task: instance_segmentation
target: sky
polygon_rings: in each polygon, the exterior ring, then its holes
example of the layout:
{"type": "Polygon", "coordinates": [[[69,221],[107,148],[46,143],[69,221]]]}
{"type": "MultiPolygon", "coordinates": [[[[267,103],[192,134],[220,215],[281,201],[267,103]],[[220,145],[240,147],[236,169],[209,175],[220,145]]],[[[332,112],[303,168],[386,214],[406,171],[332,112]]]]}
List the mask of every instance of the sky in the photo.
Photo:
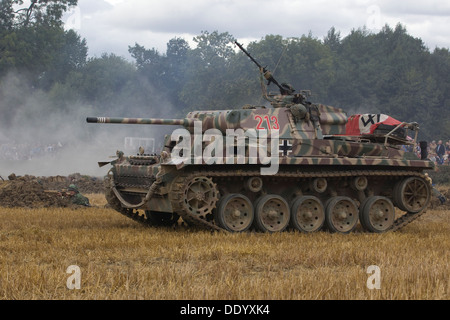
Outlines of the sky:
{"type": "Polygon", "coordinates": [[[245,44],[252,41],[259,41],[268,34],[281,35],[286,38],[311,34],[316,38],[323,39],[332,26],[344,37],[353,29],[365,27],[370,31],[376,33],[387,23],[392,29],[400,22],[413,37],[420,38],[432,52],[436,47],[450,49],[450,1],[442,0],[363,0],[200,0],[78,0],[78,6],[65,15],[64,20],[67,29],[73,29],[86,39],[91,57],[99,57],[103,53],[113,53],[129,59],[128,47],[137,43],[148,49],[154,48],[165,54],[167,42],[176,37],[183,38],[194,46],[192,39],[203,31],[214,32],[227,32],[245,44]]]}

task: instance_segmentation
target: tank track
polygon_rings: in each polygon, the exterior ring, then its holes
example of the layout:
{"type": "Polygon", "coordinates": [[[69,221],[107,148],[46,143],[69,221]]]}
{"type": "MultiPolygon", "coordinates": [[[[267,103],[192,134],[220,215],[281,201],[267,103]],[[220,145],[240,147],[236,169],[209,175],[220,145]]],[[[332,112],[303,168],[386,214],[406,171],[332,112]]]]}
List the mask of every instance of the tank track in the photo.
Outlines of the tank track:
{"type": "Polygon", "coordinates": [[[110,176],[106,177],[104,182],[105,192],[105,197],[107,201],[111,208],[120,213],[128,218],[146,226],[151,226],[149,222],[145,217],[141,215],[135,210],[122,207],[120,200],[117,198],[111,188],[110,180],[110,176]]]}
{"type": "MultiPolygon", "coordinates": [[[[182,218],[186,222],[190,225],[195,225],[207,230],[216,231],[229,232],[215,224],[213,220],[204,219],[189,212],[183,204],[184,200],[184,192],[187,182],[197,177],[221,178],[236,177],[251,177],[260,176],[260,171],[229,170],[231,171],[196,171],[182,174],[176,178],[172,185],[172,189],[169,195],[169,198],[173,206],[174,212],[178,213],[182,218]]],[[[361,171],[345,171],[323,172],[304,172],[298,171],[280,172],[275,176],[278,178],[294,178],[298,179],[319,178],[346,178],[362,176],[369,177],[411,177],[418,177],[428,181],[428,175],[414,171],[369,171],[363,170],[361,171]]],[[[133,220],[148,226],[151,225],[144,216],[139,215],[135,210],[122,208],[119,201],[111,191],[110,193],[108,201],[114,209],[133,220]]],[[[407,213],[397,218],[388,232],[394,232],[400,230],[426,213],[426,208],[420,212],[416,213],[407,213]]]]}

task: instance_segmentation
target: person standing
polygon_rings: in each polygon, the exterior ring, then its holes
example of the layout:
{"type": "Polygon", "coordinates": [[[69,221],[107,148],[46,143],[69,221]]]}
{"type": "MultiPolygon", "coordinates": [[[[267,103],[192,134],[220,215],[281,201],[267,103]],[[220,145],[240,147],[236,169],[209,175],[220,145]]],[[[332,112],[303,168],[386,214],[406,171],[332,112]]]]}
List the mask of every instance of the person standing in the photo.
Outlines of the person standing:
{"type": "Polygon", "coordinates": [[[437,159],[438,164],[443,164],[444,158],[444,156],[446,152],[445,146],[442,144],[442,140],[439,140],[435,150],[436,151],[437,159]]]}
{"type": "Polygon", "coordinates": [[[450,140],[446,142],[446,148],[447,160],[447,164],[450,165],[450,140]]]}

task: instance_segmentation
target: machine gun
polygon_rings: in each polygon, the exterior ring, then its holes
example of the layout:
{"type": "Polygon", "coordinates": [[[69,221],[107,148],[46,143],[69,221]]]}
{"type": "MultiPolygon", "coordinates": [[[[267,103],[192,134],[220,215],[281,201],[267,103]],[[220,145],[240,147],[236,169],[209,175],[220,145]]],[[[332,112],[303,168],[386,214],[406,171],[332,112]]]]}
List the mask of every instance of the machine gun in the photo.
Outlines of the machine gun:
{"type": "Polygon", "coordinates": [[[269,85],[273,83],[280,89],[280,93],[283,95],[291,95],[296,91],[292,87],[287,84],[284,83],[280,85],[269,70],[268,71],[266,67],[262,67],[244,48],[241,44],[236,41],[235,42],[235,43],[250,59],[252,61],[257,65],[264,77],[268,82],[267,85],[269,85]]]}

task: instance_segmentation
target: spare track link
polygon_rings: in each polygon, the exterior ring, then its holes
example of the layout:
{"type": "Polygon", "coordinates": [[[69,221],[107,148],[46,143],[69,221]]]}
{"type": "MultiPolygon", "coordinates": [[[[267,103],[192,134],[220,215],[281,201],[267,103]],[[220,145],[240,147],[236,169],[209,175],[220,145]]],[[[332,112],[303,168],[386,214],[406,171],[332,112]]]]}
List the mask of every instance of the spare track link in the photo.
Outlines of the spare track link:
{"type": "MultiPolygon", "coordinates": [[[[234,177],[249,177],[260,176],[260,170],[254,171],[233,170],[231,171],[193,172],[180,175],[173,184],[169,197],[175,212],[179,214],[187,223],[196,225],[208,230],[215,231],[220,231],[229,232],[218,226],[212,221],[208,221],[192,214],[186,211],[183,206],[184,196],[184,189],[187,183],[196,177],[205,176],[211,178],[234,177]]],[[[340,178],[360,176],[372,177],[377,176],[406,177],[412,176],[419,177],[427,180],[426,175],[415,171],[357,171],[313,172],[303,172],[298,171],[294,172],[279,172],[275,177],[286,178],[297,178],[301,179],[310,178],[340,178]]],[[[389,232],[394,232],[399,230],[425,214],[427,210],[423,210],[418,213],[407,213],[396,219],[389,232]]],[[[115,207],[113,208],[124,215],[138,222],[146,225],[150,225],[145,217],[141,216],[133,210],[120,207],[120,211],[115,207]]]]}

